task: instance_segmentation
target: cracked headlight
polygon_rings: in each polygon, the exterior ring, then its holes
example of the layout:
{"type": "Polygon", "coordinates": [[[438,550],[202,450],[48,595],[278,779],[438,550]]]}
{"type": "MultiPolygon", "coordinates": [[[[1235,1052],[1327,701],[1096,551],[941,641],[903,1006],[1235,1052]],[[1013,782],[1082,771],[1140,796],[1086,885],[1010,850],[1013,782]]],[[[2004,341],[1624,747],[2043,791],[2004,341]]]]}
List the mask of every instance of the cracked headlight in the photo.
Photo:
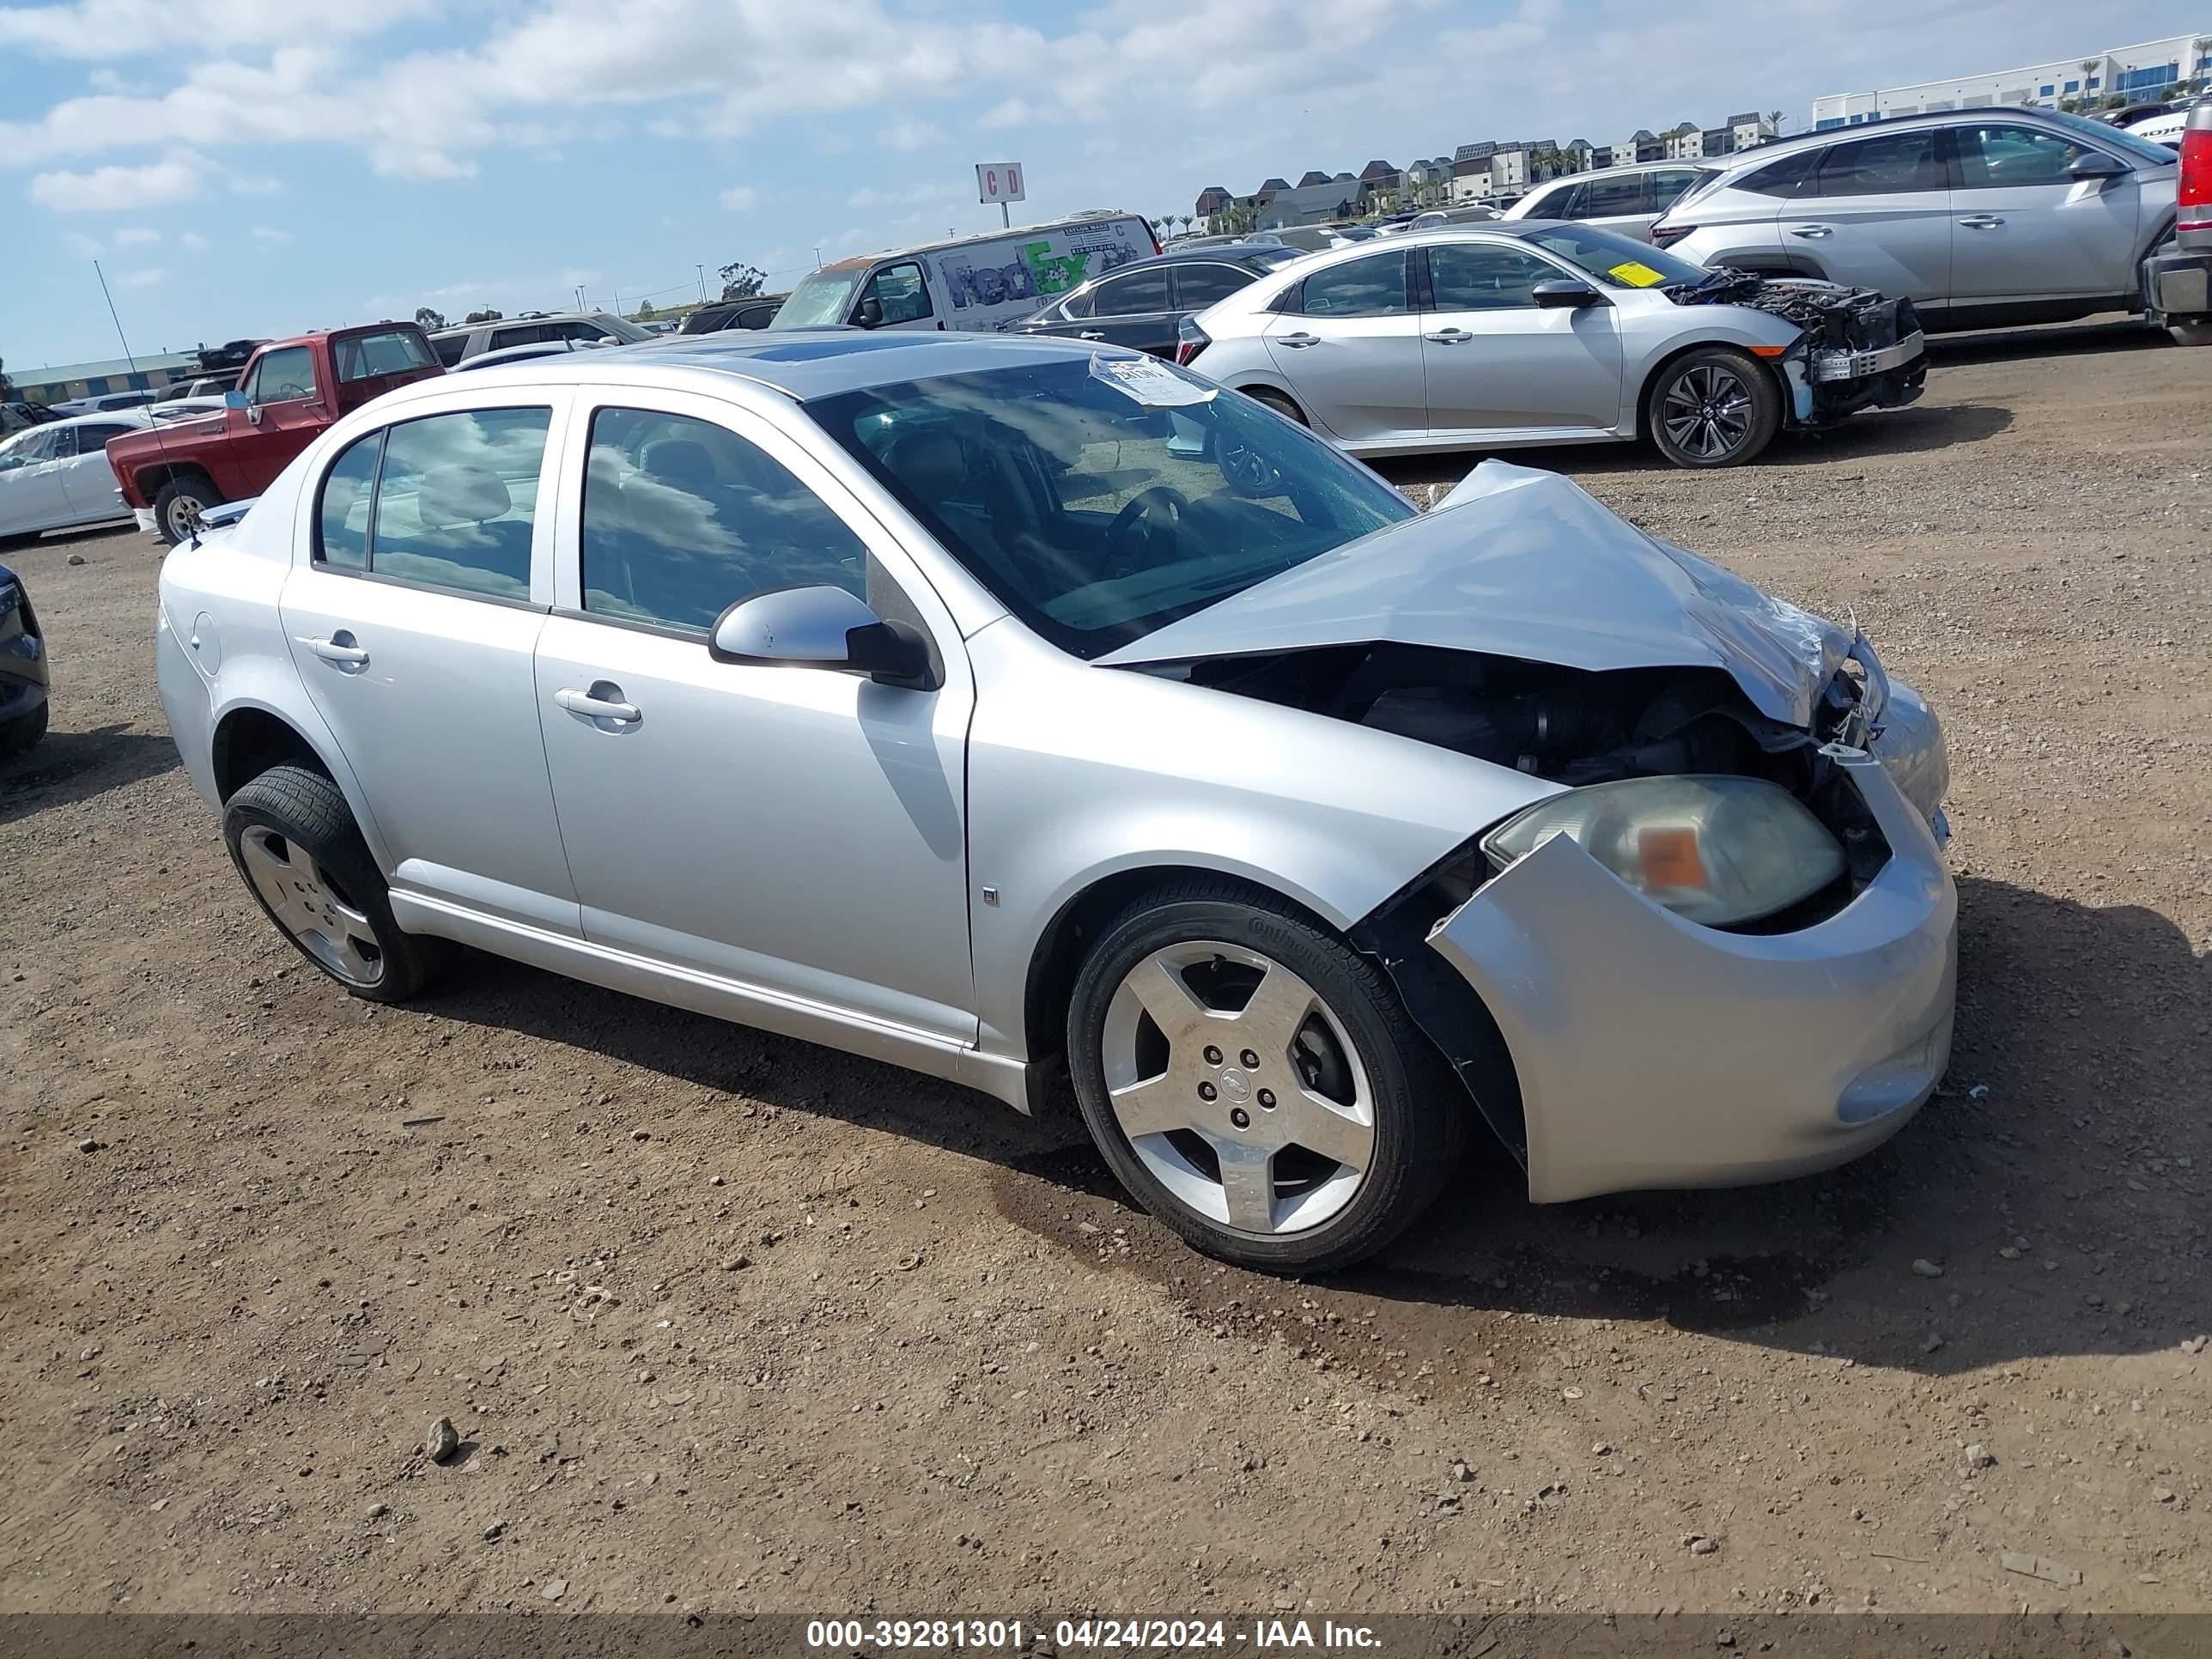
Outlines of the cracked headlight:
{"type": "Polygon", "coordinates": [[[1736,925],[1773,915],[1820,892],[1844,872],[1845,858],[1835,837],[1788,791],[1765,781],[1726,775],[1634,778],[1570,790],[1528,808],[1484,836],[1480,848],[1501,869],[1556,834],[1564,834],[1633,890],[1690,921],[1715,927],[1736,925]]]}

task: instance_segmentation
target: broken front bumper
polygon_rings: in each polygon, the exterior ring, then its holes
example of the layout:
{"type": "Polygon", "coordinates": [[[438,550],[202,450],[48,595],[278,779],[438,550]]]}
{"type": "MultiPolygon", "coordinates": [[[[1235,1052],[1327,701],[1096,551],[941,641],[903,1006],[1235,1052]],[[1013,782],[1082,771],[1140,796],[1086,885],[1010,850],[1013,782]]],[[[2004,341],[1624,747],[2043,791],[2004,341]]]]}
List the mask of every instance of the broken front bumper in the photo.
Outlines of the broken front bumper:
{"type": "Polygon", "coordinates": [[[1886,346],[1869,349],[1818,349],[1811,353],[1808,372],[1815,384],[1869,379],[1902,368],[1925,356],[1924,335],[1917,329],[1907,337],[1886,346]]]}
{"type": "Polygon", "coordinates": [[[1850,1160],[1893,1135],[1934,1090],[1948,1061],[1955,983],[1956,896],[1928,821],[1871,755],[1830,751],[1861,792],[1893,852],[1878,877],[1840,912],[1802,931],[1767,936],[1724,933],[1692,924],[1632,892],[1564,836],[1553,837],[1488,882],[1432,932],[1428,943],[1473,988],[1495,1018],[1520,1084],[1530,1198],[1544,1203],[1628,1189],[1740,1184],[1806,1174],[1850,1160]]]}

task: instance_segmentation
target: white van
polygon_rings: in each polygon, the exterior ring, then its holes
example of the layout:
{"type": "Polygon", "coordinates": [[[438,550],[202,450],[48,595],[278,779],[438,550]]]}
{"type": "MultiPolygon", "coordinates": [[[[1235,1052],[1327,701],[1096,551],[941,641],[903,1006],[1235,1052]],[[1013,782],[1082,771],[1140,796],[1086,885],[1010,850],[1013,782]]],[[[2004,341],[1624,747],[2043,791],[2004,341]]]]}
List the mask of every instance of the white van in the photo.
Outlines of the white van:
{"type": "Polygon", "coordinates": [[[769,326],[776,330],[841,325],[879,328],[990,331],[1030,316],[1058,295],[1116,267],[1159,254],[1160,247],[1147,222],[1133,214],[1093,213],[1053,223],[1004,231],[839,261],[814,271],[795,288],[769,326]]]}

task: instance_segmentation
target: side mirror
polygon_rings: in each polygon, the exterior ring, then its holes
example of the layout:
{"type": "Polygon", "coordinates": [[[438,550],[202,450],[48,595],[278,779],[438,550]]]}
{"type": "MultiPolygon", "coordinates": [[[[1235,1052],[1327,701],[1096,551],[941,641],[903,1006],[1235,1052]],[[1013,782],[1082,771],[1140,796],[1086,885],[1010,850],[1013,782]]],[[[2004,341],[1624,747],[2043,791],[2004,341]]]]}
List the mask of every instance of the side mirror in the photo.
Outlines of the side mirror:
{"type": "Polygon", "coordinates": [[[222,393],[222,405],[227,410],[243,410],[248,407],[248,401],[243,392],[232,387],[222,393]]]}
{"type": "Polygon", "coordinates": [[[0,472],[15,470],[25,465],[23,457],[15,454],[0,455],[0,472]]]}
{"type": "Polygon", "coordinates": [[[878,683],[921,690],[935,690],[926,640],[910,623],[882,621],[865,602],[843,588],[817,585],[773,590],[732,605],[718,617],[709,641],[709,655],[714,661],[750,665],[811,667],[864,674],[878,683]]]}
{"type": "Polygon", "coordinates": [[[1602,296],[1590,285],[1573,279],[1560,278],[1538,283],[1531,291],[1535,306],[1544,308],[1578,308],[1602,303],[1602,296]]]}
{"type": "Polygon", "coordinates": [[[860,304],[858,315],[860,326],[871,329],[880,326],[884,319],[880,300],[872,295],[862,299],[860,304]]]}
{"type": "Polygon", "coordinates": [[[2076,180],[2115,179],[2130,170],[2117,158],[2103,151],[2088,150],[2075,158],[2068,169],[2069,177],[2076,180]]]}

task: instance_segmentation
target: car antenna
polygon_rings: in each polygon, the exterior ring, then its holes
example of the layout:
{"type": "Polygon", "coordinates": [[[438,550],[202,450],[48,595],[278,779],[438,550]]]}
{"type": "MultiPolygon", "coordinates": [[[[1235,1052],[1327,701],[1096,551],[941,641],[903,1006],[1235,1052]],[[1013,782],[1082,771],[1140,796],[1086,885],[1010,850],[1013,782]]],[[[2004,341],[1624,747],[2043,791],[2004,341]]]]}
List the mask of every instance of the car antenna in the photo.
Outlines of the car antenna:
{"type": "MultiPolygon", "coordinates": [[[[92,262],[118,334],[131,374],[135,379],[138,375],[134,356],[129,345],[99,260],[95,258],[92,262]]],[[[165,466],[168,465],[165,435],[160,418],[149,411],[147,415],[149,428],[153,433],[165,466]]],[[[196,551],[200,545],[198,517],[195,513],[191,524],[191,546],[196,551]]]]}

